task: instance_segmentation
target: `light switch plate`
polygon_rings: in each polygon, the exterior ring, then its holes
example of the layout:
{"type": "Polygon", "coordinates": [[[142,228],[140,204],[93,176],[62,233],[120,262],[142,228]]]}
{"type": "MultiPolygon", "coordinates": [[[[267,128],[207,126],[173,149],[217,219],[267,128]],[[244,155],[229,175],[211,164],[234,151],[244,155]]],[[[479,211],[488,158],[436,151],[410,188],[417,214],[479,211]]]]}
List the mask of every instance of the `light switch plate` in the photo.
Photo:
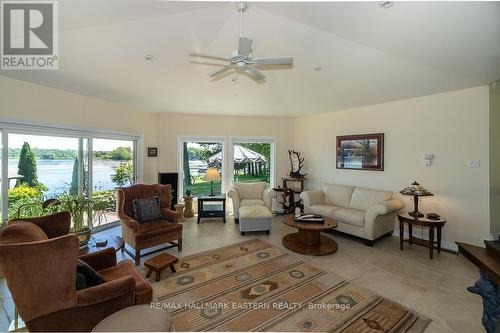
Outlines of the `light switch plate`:
{"type": "Polygon", "coordinates": [[[468,160],[468,167],[471,168],[479,168],[480,166],[480,160],[468,160]]]}

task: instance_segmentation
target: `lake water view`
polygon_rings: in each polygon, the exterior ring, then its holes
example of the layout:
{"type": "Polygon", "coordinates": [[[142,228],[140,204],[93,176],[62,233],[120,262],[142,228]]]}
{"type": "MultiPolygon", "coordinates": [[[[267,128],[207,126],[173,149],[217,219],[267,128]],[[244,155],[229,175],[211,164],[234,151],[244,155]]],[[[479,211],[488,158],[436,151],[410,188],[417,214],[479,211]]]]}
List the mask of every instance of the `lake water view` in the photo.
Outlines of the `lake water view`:
{"type": "MultiPolygon", "coordinates": [[[[56,195],[65,192],[69,189],[71,183],[74,159],[45,160],[37,159],[37,173],[39,182],[43,183],[48,189],[45,194],[48,199],[56,195]]],[[[93,191],[104,190],[112,190],[118,186],[111,181],[111,176],[115,173],[115,169],[120,165],[120,161],[110,160],[101,160],[93,159],[93,191]]],[[[9,174],[17,174],[18,168],[18,159],[9,159],[8,164],[8,168],[9,174]]],[[[15,186],[16,180],[12,179],[9,184],[11,188],[15,186]]]]}

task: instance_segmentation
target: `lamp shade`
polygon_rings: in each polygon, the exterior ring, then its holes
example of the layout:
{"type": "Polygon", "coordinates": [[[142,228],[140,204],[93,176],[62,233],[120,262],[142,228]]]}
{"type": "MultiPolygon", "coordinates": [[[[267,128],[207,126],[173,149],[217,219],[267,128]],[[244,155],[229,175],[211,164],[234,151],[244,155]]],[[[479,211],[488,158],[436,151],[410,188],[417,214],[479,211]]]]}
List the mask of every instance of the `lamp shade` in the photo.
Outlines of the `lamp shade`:
{"type": "Polygon", "coordinates": [[[206,181],[217,181],[221,179],[220,175],[217,169],[215,168],[208,168],[207,171],[204,176],[203,180],[206,181]]]}
{"type": "Polygon", "coordinates": [[[433,194],[422,186],[417,182],[415,181],[409,186],[408,186],[399,192],[404,195],[421,196],[432,196],[433,194]]]}

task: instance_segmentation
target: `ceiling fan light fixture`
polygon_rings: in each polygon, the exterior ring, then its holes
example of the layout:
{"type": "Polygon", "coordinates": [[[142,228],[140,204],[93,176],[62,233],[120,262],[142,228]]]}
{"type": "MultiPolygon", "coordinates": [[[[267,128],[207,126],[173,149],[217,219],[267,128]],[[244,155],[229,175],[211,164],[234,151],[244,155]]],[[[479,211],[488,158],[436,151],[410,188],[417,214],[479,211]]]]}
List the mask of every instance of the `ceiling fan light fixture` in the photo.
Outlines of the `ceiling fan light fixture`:
{"type": "Polygon", "coordinates": [[[380,1],[379,4],[380,7],[385,9],[390,8],[392,7],[394,3],[391,1],[380,1]]]}
{"type": "Polygon", "coordinates": [[[221,69],[209,74],[210,77],[214,78],[223,76],[230,72],[245,74],[245,75],[258,82],[265,82],[266,76],[259,70],[265,70],[268,65],[277,66],[282,66],[284,65],[289,67],[293,65],[293,57],[253,58],[252,39],[243,36],[243,15],[247,8],[247,4],[244,2],[240,2],[236,4],[237,9],[240,14],[240,36],[238,42],[238,49],[232,52],[232,56],[228,58],[196,52],[189,54],[189,56],[194,57],[206,58],[213,60],[218,60],[226,62],[226,66],[221,69]]]}

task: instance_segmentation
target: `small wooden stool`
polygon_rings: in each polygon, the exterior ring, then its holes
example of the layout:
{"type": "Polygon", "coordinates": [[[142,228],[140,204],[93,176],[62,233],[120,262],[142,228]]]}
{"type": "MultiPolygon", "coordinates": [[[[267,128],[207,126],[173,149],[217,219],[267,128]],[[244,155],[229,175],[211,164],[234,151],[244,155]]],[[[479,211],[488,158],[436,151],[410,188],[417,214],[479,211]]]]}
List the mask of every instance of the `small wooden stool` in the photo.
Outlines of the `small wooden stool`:
{"type": "Polygon", "coordinates": [[[169,266],[173,274],[176,272],[174,264],[178,262],[178,258],[167,253],[163,253],[159,255],[151,258],[145,261],[144,265],[149,268],[147,273],[146,278],[149,278],[154,271],[156,273],[155,277],[155,281],[159,281],[160,279],[161,272],[169,266]]]}

